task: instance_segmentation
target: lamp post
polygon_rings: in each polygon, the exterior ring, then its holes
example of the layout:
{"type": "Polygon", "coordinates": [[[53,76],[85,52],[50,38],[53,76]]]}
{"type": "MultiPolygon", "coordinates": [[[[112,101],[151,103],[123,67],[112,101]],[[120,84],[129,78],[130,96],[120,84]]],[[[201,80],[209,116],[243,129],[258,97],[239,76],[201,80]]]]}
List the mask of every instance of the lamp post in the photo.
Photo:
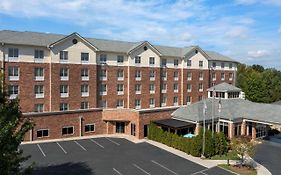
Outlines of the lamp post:
{"type": "Polygon", "coordinates": [[[206,100],[204,99],[203,114],[203,141],[202,145],[203,143],[202,148],[202,157],[204,157],[205,151],[205,134],[206,130],[205,123],[206,113],[207,109],[206,100]]]}

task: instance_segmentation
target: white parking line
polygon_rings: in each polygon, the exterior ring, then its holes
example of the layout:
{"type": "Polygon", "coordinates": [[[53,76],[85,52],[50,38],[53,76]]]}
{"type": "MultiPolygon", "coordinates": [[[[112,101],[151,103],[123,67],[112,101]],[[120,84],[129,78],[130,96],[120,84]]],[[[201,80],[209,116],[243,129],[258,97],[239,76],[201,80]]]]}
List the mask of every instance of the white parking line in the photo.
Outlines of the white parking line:
{"type": "Polygon", "coordinates": [[[120,144],[106,137],[105,136],[106,139],[115,144],[119,146],[120,146],[120,144]]]}
{"type": "Polygon", "coordinates": [[[37,144],[37,145],[39,149],[43,155],[45,158],[46,156],[39,144],[37,144]]]}
{"type": "Polygon", "coordinates": [[[166,170],[172,173],[172,174],[179,175],[177,173],[171,170],[163,165],[162,165],[159,163],[153,160],[150,161],[152,162],[166,170]]]}
{"type": "Polygon", "coordinates": [[[74,141],[77,145],[81,147],[84,151],[87,151],[83,146],[76,141],[74,141]]]}
{"type": "Polygon", "coordinates": [[[113,167],[113,172],[114,170],[117,174],[122,175],[122,173],[121,173],[117,170],[114,168],[113,167]]]}
{"type": "Polygon", "coordinates": [[[207,174],[203,172],[208,170],[208,168],[206,169],[204,169],[200,171],[190,174],[191,175],[195,175],[200,173],[206,175],[207,175],[207,174]]]}
{"type": "Polygon", "coordinates": [[[66,155],[67,153],[61,145],[57,142],[56,141],[57,144],[62,150],[66,155]]]}
{"type": "Polygon", "coordinates": [[[104,148],[104,146],[103,146],[94,140],[92,139],[89,140],[91,141],[102,148],[104,148]]]}
{"type": "Polygon", "coordinates": [[[132,165],[140,170],[144,173],[148,175],[152,175],[137,165],[136,164],[132,164],[132,165]]]}

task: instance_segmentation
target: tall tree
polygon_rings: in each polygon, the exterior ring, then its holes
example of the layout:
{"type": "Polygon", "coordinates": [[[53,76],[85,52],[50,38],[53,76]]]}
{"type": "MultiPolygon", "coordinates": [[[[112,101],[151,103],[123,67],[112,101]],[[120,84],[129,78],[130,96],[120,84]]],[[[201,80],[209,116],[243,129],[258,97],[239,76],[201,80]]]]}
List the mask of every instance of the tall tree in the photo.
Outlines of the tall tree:
{"type": "Polygon", "coordinates": [[[29,158],[27,157],[23,157],[22,152],[23,151],[18,148],[23,139],[25,134],[34,126],[28,119],[23,117],[19,107],[19,99],[12,100],[8,99],[7,94],[3,85],[3,80],[1,75],[0,80],[0,175],[22,175],[31,173],[31,166],[24,168],[20,165],[29,158]]]}

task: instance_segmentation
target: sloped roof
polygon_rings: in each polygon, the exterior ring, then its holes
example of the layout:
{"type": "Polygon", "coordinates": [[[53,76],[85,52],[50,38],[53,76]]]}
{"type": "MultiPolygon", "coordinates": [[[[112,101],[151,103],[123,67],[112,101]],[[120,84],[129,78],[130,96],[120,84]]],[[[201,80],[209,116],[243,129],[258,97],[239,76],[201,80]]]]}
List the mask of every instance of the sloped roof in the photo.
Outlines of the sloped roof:
{"type": "Polygon", "coordinates": [[[219,99],[207,99],[184,107],[181,107],[172,113],[173,118],[186,121],[193,121],[197,122],[199,121],[203,121],[203,113],[204,101],[207,105],[206,116],[206,120],[212,120],[212,101],[214,100],[214,118],[220,118],[230,120],[234,120],[242,118],[264,122],[273,123],[277,123],[281,124],[281,107],[278,105],[259,103],[255,103],[247,100],[241,99],[221,99],[221,113],[218,112],[219,99]]]}
{"type": "Polygon", "coordinates": [[[219,53],[212,51],[205,51],[205,53],[209,56],[209,60],[212,60],[217,61],[215,60],[230,62],[238,62],[234,60],[233,59],[219,53]]]}
{"type": "Polygon", "coordinates": [[[214,91],[229,92],[240,92],[241,90],[241,89],[235,86],[229,84],[225,82],[221,83],[212,87],[211,87],[206,90],[210,91],[214,91]]]}

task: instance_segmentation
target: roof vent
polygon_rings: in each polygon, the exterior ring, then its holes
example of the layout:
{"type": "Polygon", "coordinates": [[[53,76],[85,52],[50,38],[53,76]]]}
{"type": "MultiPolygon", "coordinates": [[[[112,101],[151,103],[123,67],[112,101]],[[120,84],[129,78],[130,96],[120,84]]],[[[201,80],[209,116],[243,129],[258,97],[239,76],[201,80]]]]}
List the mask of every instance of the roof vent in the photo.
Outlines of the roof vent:
{"type": "Polygon", "coordinates": [[[73,44],[77,44],[78,40],[77,42],[77,39],[73,39],[72,42],[73,44]]]}
{"type": "Polygon", "coordinates": [[[195,51],[195,54],[199,53],[198,52],[197,48],[195,51]]]}
{"type": "Polygon", "coordinates": [[[144,51],[148,50],[147,49],[147,46],[144,46],[144,51]]]}

